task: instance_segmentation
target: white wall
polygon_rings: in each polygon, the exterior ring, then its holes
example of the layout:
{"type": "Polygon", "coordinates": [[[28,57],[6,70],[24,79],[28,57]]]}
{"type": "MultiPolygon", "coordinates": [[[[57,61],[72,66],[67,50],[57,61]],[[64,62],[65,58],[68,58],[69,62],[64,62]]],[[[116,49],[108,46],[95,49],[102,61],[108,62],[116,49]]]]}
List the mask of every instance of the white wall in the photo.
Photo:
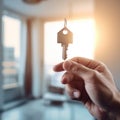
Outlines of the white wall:
{"type": "Polygon", "coordinates": [[[41,96],[42,96],[43,88],[42,84],[44,81],[44,68],[43,64],[44,66],[43,58],[44,60],[43,49],[43,38],[44,34],[43,33],[44,31],[43,26],[43,22],[39,19],[33,19],[32,24],[32,44],[33,50],[32,48],[33,52],[32,50],[33,56],[33,91],[32,89],[33,95],[36,99],[37,98],[41,96]]]}
{"type": "Polygon", "coordinates": [[[97,30],[98,34],[96,44],[96,51],[95,55],[96,59],[103,61],[110,69],[113,74],[115,81],[119,89],[120,89],[120,0],[95,0],[95,14],[97,30]]]}

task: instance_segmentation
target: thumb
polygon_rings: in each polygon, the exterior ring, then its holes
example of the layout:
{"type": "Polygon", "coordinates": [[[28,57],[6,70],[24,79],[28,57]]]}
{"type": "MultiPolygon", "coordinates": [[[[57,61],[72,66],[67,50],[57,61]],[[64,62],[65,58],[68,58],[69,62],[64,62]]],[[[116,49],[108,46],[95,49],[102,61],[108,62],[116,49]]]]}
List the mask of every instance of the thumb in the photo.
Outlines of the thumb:
{"type": "Polygon", "coordinates": [[[68,60],[64,62],[63,65],[63,69],[76,75],[80,77],[81,78],[83,78],[83,80],[90,79],[91,76],[92,78],[94,71],[94,70],[87,67],[79,63],[75,62],[71,60],[68,60]]]}

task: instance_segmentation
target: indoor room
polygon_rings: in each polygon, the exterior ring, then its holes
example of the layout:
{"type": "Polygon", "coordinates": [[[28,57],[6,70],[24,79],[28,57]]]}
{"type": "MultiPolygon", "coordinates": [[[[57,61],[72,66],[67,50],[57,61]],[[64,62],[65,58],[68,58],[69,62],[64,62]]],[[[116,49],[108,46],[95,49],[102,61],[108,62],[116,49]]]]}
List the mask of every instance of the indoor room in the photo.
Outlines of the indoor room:
{"type": "MultiPolygon", "coordinates": [[[[69,73],[66,69],[64,65],[65,62],[75,57],[79,57],[102,62],[106,65],[112,74],[115,85],[115,89],[119,92],[120,88],[120,56],[119,52],[120,46],[120,0],[0,0],[0,120],[98,120],[97,117],[88,110],[80,98],[81,93],[74,95],[79,96],[79,100],[77,99],[71,98],[66,89],[68,84],[64,83],[63,82],[64,75],[70,74],[72,70],[69,73]],[[62,67],[58,68],[59,70],[55,70],[55,65],[62,62],[62,67]]],[[[79,77],[80,81],[84,81],[82,85],[80,85],[85,87],[85,91],[87,91],[86,81],[83,80],[84,77],[79,77]]],[[[109,86],[112,92],[112,85],[111,87],[107,81],[104,86],[109,86]]],[[[102,75],[102,72],[96,66],[95,70],[99,71],[102,75]]],[[[93,99],[89,95],[89,89],[87,95],[89,98],[87,99],[93,99]]],[[[79,63],[82,63],[82,58],[81,61],[75,60],[79,63]]],[[[120,97],[118,94],[117,97],[120,101],[120,97]]],[[[101,93],[103,97],[107,97],[101,93]]],[[[79,69],[73,69],[78,71],[79,69]]],[[[88,62],[88,67],[90,64],[88,62]]],[[[79,73],[74,73],[75,75],[79,73]]],[[[82,76],[81,71],[80,74],[82,76]]],[[[120,111],[119,107],[118,110],[120,111]]]]}

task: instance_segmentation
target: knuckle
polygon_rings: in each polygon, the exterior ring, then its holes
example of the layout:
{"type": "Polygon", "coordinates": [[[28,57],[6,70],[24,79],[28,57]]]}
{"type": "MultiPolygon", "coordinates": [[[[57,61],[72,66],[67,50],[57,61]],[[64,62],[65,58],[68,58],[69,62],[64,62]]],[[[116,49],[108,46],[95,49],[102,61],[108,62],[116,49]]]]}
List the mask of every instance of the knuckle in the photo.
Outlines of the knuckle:
{"type": "Polygon", "coordinates": [[[78,73],[80,71],[80,67],[75,65],[71,67],[71,71],[76,72],[74,73],[78,73]]]}
{"type": "Polygon", "coordinates": [[[68,72],[64,73],[65,74],[61,77],[66,78],[72,80],[74,76],[71,72],[68,72]]]}
{"type": "Polygon", "coordinates": [[[100,72],[104,72],[107,67],[103,62],[99,62],[99,64],[96,68],[96,70],[100,72]]]}

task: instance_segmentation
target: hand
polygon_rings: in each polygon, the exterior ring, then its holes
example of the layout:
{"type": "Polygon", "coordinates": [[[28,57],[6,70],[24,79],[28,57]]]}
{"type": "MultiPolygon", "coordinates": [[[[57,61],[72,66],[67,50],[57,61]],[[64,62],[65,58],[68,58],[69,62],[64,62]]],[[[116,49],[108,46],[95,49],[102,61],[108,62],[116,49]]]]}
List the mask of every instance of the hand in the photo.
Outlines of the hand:
{"type": "Polygon", "coordinates": [[[65,71],[64,75],[62,76],[62,80],[61,80],[63,84],[66,84],[66,90],[71,98],[77,98],[77,100],[81,101],[88,109],[91,114],[95,117],[100,120],[106,120],[104,119],[110,120],[114,120],[111,118],[115,116],[111,113],[115,113],[116,116],[120,110],[120,95],[115,85],[112,75],[109,70],[103,63],[85,58],[80,57],[76,57],[58,64],[53,67],[54,71],[58,72],[65,71]]]}

